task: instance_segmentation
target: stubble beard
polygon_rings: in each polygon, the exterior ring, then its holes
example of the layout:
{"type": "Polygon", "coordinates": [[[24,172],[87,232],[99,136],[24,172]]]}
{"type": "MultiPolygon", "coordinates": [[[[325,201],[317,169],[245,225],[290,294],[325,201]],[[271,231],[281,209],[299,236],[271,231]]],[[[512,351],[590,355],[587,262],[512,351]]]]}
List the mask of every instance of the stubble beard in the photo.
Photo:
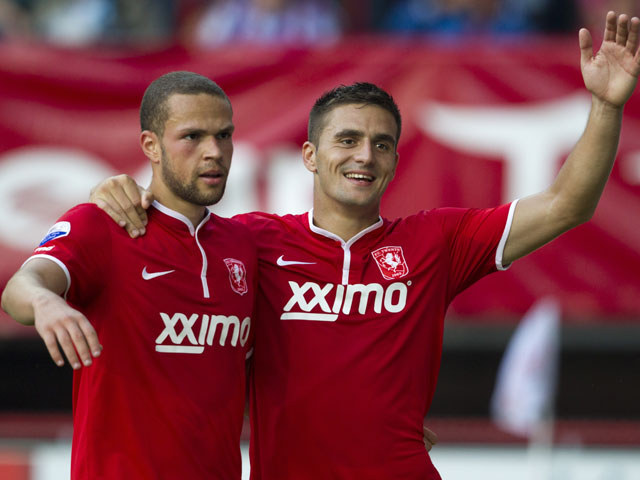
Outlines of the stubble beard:
{"type": "Polygon", "coordinates": [[[182,182],[177,175],[172,169],[171,164],[163,147],[162,150],[162,177],[165,184],[173,194],[185,201],[200,206],[208,206],[213,205],[220,201],[224,193],[225,189],[226,183],[218,188],[208,192],[203,192],[199,191],[196,184],[197,180],[197,176],[192,178],[191,182],[187,183],[182,182]]]}

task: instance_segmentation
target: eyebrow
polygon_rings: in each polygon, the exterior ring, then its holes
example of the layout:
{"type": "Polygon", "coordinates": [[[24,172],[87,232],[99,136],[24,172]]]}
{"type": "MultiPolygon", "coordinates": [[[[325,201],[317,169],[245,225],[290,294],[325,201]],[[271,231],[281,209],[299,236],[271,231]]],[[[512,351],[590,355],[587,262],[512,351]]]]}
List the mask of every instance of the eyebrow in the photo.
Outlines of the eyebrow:
{"type": "MultiPolygon", "coordinates": [[[[345,129],[337,132],[334,136],[335,139],[346,137],[351,137],[362,138],[365,134],[361,131],[353,129],[345,129]]],[[[373,137],[373,142],[384,141],[390,142],[393,145],[395,145],[395,139],[392,135],[381,133],[377,134],[373,137]]]]}
{"type": "MultiPolygon", "coordinates": [[[[193,133],[201,135],[209,133],[209,130],[195,127],[186,126],[178,130],[179,133],[193,133]]],[[[231,133],[235,130],[235,126],[233,124],[229,124],[215,131],[216,134],[223,132],[227,132],[231,133]]]]}
{"type": "Polygon", "coordinates": [[[363,132],[358,130],[352,129],[344,129],[335,133],[334,138],[349,137],[362,137],[364,136],[363,132]]]}

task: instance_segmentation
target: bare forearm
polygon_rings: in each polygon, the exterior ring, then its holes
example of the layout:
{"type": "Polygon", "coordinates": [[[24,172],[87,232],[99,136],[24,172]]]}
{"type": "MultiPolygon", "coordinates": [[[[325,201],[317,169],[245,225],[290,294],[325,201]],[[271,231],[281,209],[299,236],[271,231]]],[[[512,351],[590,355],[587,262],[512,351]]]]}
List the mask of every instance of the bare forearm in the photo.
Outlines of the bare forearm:
{"type": "Polygon", "coordinates": [[[622,108],[615,108],[605,105],[594,99],[588,122],[583,134],[564,164],[551,187],[546,191],[523,199],[518,203],[511,230],[504,252],[503,261],[509,263],[528,254],[567,231],[589,220],[594,212],[610,174],[616,155],[621,125],[622,108]]]}
{"type": "Polygon", "coordinates": [[[43,278],[33,272],[23,271],[18,271],[7,284],[2,295],[2,308],[6,312],[14,319],[20,323],[31,326],[34,325],[35,318],[34,307],[45,302],[53,296],[59,296],[51,288],[46,286],[43,278]]]}
{"type": "Polygon", "coordinates": [[[549,191],[552,201],[550,208],[553,216],[564,220],[567,229],[590,219],[596,208],[613,166],[618,146],[622,120],[622,107],[615,107],[594,98],[591,110],[585,131],[566,161],[549,191]]]}

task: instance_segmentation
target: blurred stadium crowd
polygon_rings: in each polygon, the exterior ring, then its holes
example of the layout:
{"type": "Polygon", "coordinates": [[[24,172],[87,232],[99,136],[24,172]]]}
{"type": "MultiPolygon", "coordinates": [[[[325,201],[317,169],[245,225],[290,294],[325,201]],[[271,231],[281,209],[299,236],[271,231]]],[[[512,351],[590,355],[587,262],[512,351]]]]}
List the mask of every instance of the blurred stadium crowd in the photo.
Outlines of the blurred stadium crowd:
{"type": "Polygon", "coordinates": [[[500,36],[531,33],[560,34],[575,31],[582,26],[599,30],[603,13],[609,10],[640,16],[640,2],[636,0],[0,0],[0,40],[29,40],[71,46],[108,45],[157,45],[177,43],[204,47],[221,45],[227,42],[273,42],[305,44],[331,41],[348,34],[428,34],[446,37],[463,33],[500,36]]]}

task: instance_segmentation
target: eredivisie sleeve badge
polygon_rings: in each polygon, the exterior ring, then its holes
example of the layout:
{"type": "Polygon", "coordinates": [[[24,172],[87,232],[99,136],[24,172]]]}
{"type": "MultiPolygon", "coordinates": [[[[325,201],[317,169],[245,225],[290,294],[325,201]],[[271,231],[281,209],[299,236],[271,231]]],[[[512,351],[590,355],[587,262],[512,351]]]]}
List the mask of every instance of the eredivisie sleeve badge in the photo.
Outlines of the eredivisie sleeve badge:
{"type": "Polygon", "coordinates": [[[403,277],[409,273],[409,269],[403,254],[402,246],[388,246],[386,247],[382,247],[372,252],[371,253],[384,279],[391,280],[403,277]]]}
{"type": "Polygon", "coordinates": [[[231,286],[234,292],[243,295],[248,292],[248,287],[246,277],[246,269],[242,261],[231,258],[225,258],[224,262],[229,271],[229,278],[231,286]]]}

